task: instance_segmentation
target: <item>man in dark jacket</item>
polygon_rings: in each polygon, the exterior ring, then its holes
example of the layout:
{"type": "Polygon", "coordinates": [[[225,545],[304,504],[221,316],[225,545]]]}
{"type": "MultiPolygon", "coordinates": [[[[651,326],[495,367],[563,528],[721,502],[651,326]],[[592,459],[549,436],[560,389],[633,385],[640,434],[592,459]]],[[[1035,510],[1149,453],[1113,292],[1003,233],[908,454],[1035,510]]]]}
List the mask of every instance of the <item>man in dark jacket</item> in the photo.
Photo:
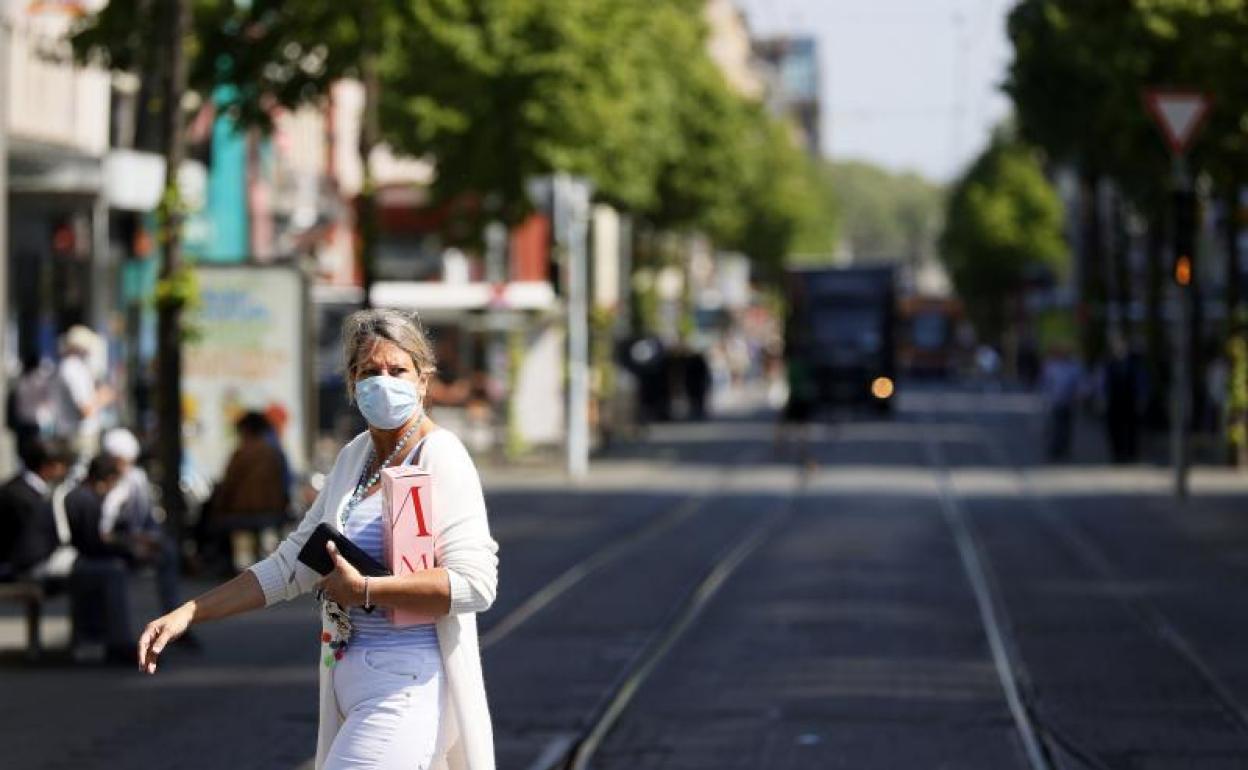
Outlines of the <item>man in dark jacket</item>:
{"type": "Polygon", "coordinates": [[[25,441],[21,453],[24,469],[0,488],[0,580],[13,580],[30,576],[53,552],[60,544],[51,503],[52,490],[65,479],[74,456],[65,442],[34,437],[25,441]]]}
{"type": "Polygon", "coordinates": [[[90,462],[85,480],[65,497],[65,508],[73,544],[81,558],[118,558],[128,563],[133,557],[130,545],[123,539],[105,532],[103,525],[104,500],[121,479],[121,464],[117,458],[103,454],[96,457],[90,462]]]}
{"type": "Polygon", "coordinates": [[[129,583],[129,565],[135,560],[131,545],[125,538],[116,537],[103,526],[104,499],[121,479],[121,466],[117,458],[101,454],[91,461],[84,481],[65,497],[65,509],[73,544],[79,553],[70,580],[70,597],[74,659],[83,662],[97,662],[103,660],[123,662],[132,657],[131,646],[129,583]]]}

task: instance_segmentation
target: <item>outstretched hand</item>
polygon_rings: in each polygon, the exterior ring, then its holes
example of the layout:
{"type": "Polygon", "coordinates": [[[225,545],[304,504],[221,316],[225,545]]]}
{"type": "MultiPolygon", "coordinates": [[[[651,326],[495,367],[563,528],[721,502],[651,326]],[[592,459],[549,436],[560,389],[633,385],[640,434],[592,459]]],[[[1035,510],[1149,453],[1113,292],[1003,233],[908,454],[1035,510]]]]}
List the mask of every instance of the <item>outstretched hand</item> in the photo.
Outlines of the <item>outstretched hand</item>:
{"type": "Polygon", "coordinates": [[[138,643],[138,662],[140,671],[149,674],[155,673],[159,656],[167,645],[183,635],[189,627],[195,611],[187,604],[150,622],[142,633],[138,643]]]}
{"type": "Polygon", "coordinates": [[[326,543],[326,548],[334,564],[334,570],[322,579],[319,585],[326,598],[344,607],[348,607],[362,604],[364,599],[364,580],[362,574],[341,555],[332,540],[326,543]]]}

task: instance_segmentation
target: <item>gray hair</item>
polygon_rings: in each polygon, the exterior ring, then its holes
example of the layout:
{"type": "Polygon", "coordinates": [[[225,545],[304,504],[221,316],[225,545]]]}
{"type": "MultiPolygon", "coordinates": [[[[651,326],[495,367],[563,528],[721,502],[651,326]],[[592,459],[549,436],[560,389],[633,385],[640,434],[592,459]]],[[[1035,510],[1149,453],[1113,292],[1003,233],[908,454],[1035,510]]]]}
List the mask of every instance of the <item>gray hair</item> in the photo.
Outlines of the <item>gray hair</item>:
{"type": "Polygon", "coordinates": [[[395,344],[411,357],[415,369],[421,376],[428,377],[436,373],[436,356],[417,315],[392,309],[368,309],[354,312],[346,318],[343,324],[342,337],[348,397],[352,397],[353,385],[361,359],[369,354],[376,343],[383,340],[395,344]]]}

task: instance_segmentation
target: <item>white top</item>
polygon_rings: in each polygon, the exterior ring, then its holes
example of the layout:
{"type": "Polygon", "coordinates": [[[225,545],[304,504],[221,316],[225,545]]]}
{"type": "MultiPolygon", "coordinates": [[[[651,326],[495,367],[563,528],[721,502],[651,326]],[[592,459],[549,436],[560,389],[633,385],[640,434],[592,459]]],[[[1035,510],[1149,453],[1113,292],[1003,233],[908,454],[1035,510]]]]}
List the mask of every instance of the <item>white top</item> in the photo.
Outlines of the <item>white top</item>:
{"type": "Polygon", "coordinates": [[[95,431],[98,421],[95,415],[87,417],[84,413],[94,400],[96,389],[95,379],[88,362],[78,355],[66,355],[58,366],[58,375],[61,383],[60,418],[62,430],[72,434],[89,434],[95,431]]]}
{"type": "MultiPolygon", "coordinates": [[[[497,591],[497,544],[490,535],[484,499],[475,465],[460,439],[448,430],[440,429],[428,435],[421,463],[432,476],[433,530],[436,563],[447,570],[451,591],[450,612],[435,624],[449,695],[449,711],[439,723],[445,739],[459,733],[444,759],[433,770],[495,770],[492,731],[481,668],[475,614],[491,607],[497,591]]],[[[321,521],[337,529],[340,513],[354,491],[370,447],[370,438],[365,431],[343,448],[327,478],[324,488],[295,531],[288,536],[271,555],[250,568],[264,591],[266,606],[312,591],[321,576],[297,560],[298,552],[321,521]]],[[[320,665],[320,716],[316,769],[321,769],[342,720],[327,667],[320,665]]],[[[332,623],[322,615],[322,630],[332,631],[332,623]]]]}

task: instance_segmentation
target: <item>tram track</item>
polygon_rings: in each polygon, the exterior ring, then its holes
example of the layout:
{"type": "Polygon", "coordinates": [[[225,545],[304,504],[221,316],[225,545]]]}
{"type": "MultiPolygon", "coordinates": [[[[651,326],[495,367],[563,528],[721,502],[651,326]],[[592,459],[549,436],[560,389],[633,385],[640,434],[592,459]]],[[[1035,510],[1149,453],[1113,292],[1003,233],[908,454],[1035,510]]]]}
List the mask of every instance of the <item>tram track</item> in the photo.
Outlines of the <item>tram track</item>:
{"type": "Polygon", "coordinates": [[[554,761],[544,766],[544,770],[588,770],[601,745],[629,706],[636,694],[738,569],[777,529],[791,514],[795,498],[791,495],[785,502],[771,509],[733,546],[716,556],[711,567],[673,611],[668,619],[656,630],[595,707],[587,725],[570,741],[565,741],[567,748],[554,757],[554,761]]]}
{"type": "Polygon", "coordinates": [[[1028,679],[1019,654],[989,559],[954,488],[950,471],[937,440],[927,431],[922,431],[924,452],[937,478],[937,496],[943,518],[953,538],[964,574],[971,588],[994,667],[1027,763],[1031,770],[1058,770],[1059,766],[1053,758],[1053,751],[1042,731],[1029,696],[1028,679]]]}
{"type": "MultiPolygon", "coordinates": [[[[528,770],[590,770],[601,745],[619,722],[642,687],[742,563],[762,545],[791,512],[799,496],[805,491],[809,468],[801,476],[795,493],[771,510],[734,545],[716,556],[705,574],[649,638],[602,697],[581,729],[555,737],[528,770]]],[[[1004,621],[986,560],[954,492],[938,444],[928,438],[923,440],[929,460],[941,479],[941,509],[950,528],[979,611],[999,678],[1030,770],[1063,770],[1052,758],[1048,742],[1053,738],[1042,733],[1035,720],[1025,690],[1026,678],[1004,621]]],[[[1096,762],[1088,762],[1088,767],[1101,768],[1096,762]]]]}
{"type": "MultiPolygon", "coordinates": [[[[938,476],[942,509],[958,544],[965,571],[972,582],[997,670],[1032,770],[1078,768],[1113,770],[1121,765],[1084,740],[1075,737],[1046,712],[1043,699],[1022,656],[1012,628],[1012,620],[989,555],[953,483],[952,474],[942,454],[939,442],[930,435],[924,437],[924,448],[938,476]]],[[[1018,497],[1034,514],[1033,518],[1080,566],[1101,581],[1113,585],[1124,584],[1126,576],[1105,550],[1077,525],[1055,508],[1053,502],[1037,488],[1026,464],[1018,462],[980,420],[973,419],[973,441],[984,450],[994,466],[1015,478],[1018,497]]],[[[1248,710],[1192,642],[1155,603],[1141,596],[1109,593],[1138,626],[1182,662],[1240,732],[1248,732],[1248,710]]]]}
{"type": "Polygon", "coordinates": [[[698,513],[733,474],[736,470],[759,456],[759,448],[752,445],[742,450],[703,488],[685,497],[654,517],[635,532],[598,548],[566,568],[532,592],[521,603],[492,625],[482,634],[480,645],[483,652],[496,646],[568,592],[599,571],[627,557],[643,545],[698,513]]]}
{"type": "MultiPolygon", "coordinates": [[[[1001,466],[1010,470],[1017,477],[1021,495],[1037,514],[1037,518],[1067,549],[1078,561],[1104,581],[1113,584],[1125,583],[1126,576],[1104,549],[1066,516],[1057,511],[1049,498],[1037,490],[1028,467],[1016,461],[998,439],[978,422],[976,426],[980,442],[1001,466]]],[[[1157,604],[1139,595],[1125,595],[1121,592],[1112,592],[1114,599],[1127,610],[1137,623],[1178,657],[1188,667],[1215,698],[1241,731],[1248,733],[1248,706],[1223,681],[1212,664],[1199,652],[1194,642],[1176,626],[1157,604]]]]}
{"type": "MultiPolygon", "coordinates": [[[[619,665],[609,664],[613,671],[607,683],[595,684],[597,695],[578,705],[565,699],[564,727],[548,732],[543,746],[533,745],[535,759],[525,761],[531,770],[558,770],[588,767],[602,742],[656,668],[692,626],[733,574],[770,536],[791,511],[795,492],[802,482],[801,472],[792,471],[799,481],[791,488],[786,480],[785,502],[760,509],[760,515],[746,515],[745,508],[756,500],[736,497],[748,489],[740,487],[743,469],[763,458],[772,449],[768,443],[751,441],[720,469],[702,488],[669,507],[629,535],[604,544],[547,581],[483,634],[482,649],[524,655],[524,645],[534,643],[533,635],[516,633],[546,617],[572,619],[572,633],[584,634],[584,602],[594,586],[610,586],[631,560],[644,556],[650,546],[668,536],[682,542],[691,536],[706,540],[693,549],[682,551],[680,561],[687,565],[675,571],[667,564],[660,570],[671,574],[672,581],[668,587],[652,574],[656,566],[652,561],[643,580],[649,588],[636,588],[660,599],[651,619],[637,628],[644,630],[637,643],[627,642],[628,654],[619,665]],[[580,718],[573,717],[573,709],[580,709],[580,718]],[[721,511],[724,502],[733,503],[721,511]]],[[[590,686],[590,680],[580,680],[573,672],[563,688],[573,690],[590,686]]],[[[539,637],[550,630],[544,626],[533,630],[539,637]]],[[[608,649],[595,642],[593,647],[610,656],[608,649]]]]}

